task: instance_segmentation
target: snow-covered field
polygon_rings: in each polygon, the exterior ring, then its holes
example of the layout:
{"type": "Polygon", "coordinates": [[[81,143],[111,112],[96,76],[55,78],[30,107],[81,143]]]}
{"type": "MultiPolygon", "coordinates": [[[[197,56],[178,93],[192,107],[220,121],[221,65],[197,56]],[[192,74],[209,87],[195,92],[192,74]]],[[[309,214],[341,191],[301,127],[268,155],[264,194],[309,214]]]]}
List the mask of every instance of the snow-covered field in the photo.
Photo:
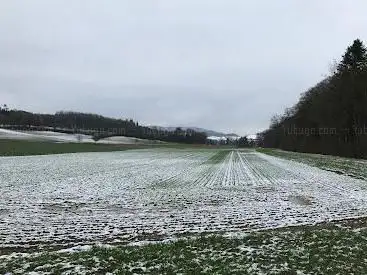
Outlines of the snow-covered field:
{"type": "Polygon", "coordinates": [[[178,237],[193,233],[212,232],[234,234],[250,230],[305,224],[367,215],[367,182],[309,166],[304,164],[251,151],[232,151],[176,149],[146,149],[106,153],[90,153],[0,158],[0,249],[15,250],[42,245],[71,246],[91,244],[97,242],[114,244],[135,242],[142,240],[160,240],[178,237]]]}
{"type": "MultiPolygon", "coordinates": [[[[0,128],[0,139],[23,140],[33,141],[50,142],[76,143],[94,143],[93,137],[89,135],[79,134],[71,134],[49,131],[17,131],[5,129],[0,128]]],[[[141,139],[137,138],[121,136],[110,137],[101,139],[96,142],[99,144],[141,144],[139,145],[158,144],[165,143],[165,142],[154,140],[141,139]]]]}
{"type": "Polygon", "coordinates": [[[132,137],[118,136],[112,136],[114,137],[110,137],[99,140],[97,143],[108,144],[162,144],[167,143],[162,141],[157,140],[153,140],[141,139],[132,137]]]}
{"type": "Polygon", "coordinates": [[[77,134],[79,135],[61,133],[57,132],[49,131],[17,131],[5,129],[0,128],[0,139],[25,140],[36,141],[59,142],[94,142],[91,136],[87,135],[77,134]]]}

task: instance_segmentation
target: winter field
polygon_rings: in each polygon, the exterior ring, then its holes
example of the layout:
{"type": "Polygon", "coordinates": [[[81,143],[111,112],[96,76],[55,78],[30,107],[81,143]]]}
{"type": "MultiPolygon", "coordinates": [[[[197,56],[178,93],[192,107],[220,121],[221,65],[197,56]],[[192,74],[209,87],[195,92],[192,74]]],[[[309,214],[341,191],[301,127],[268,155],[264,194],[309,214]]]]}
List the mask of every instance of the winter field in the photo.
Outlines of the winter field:
{"type": "Polygon", "coordinates": [[[101,139],[96,142],[95,143],[91,135],[77,134],[69,134],[51,131],[17,131],[0,128],[0,139],[15,140],[35,141],[46,142],[69,143],[86,143],[109,144],[134,144],[143,145],[164,144],[165,142],[154,140],[142,139],[130,137],[122,136],[115,136],[101,139]]]}
{"type": "MultiPolygon", "coordinates": [[[[289,272],[286,274],[333,273],[351,273],[362,274],[367,271],[367,259],[364,255],[367,248],[367,181],[362,177],[354,177],[321,169],[310,160],[302,162],[249,150],[191,149],[158,148],[99,153],[83,153],[37,156],[0,157],[0,273],[23,273],[32,271],[40,273],[140,273],[237,273],[266,273],[289,272]]],[[[360,162],[361,170],[366,172],[366,162],[360,162]]]]}

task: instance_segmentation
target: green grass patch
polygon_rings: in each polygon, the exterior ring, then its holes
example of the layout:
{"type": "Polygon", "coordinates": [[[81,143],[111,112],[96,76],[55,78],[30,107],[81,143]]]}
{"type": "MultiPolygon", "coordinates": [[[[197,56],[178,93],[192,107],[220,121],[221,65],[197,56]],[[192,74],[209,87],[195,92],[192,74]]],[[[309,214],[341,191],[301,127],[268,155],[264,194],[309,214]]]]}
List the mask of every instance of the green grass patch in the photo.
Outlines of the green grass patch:
{"type": "Polygon", "coordinates": [[[18,140],[0,139],[0,156],[19,156],[34,155],[57,154],[67,153],[90,152],[103,152],[122,151],[132,149],[158,148],[179,149],[188,150],[186,149],[199,150],[218,149],[202,144],[182,144],[172,143],[150,144],[109,144],[87,143],[62,143],[39,141],[30,141],[18,140]]]}
{"type": "Polygon", "coordinates": [[[367,248],[367,238],[366,219],[362,219],[361,222],[342,222],[338,224],[331,223],[327,224],[251,232],[241,237],[231,238],[218,235],[203,236],[166,243],[151,244],[140,246],[117,246],[112,248],[94,247],[87,251],[71,253],[49,252],[36,254],[22,255],[14,255],[0,260],[0,273],[12,272],[14,274],[20,274],[35,271],[42,273],[47,272],[58,274],[65,272],[76,274],[82,273],[89,274],[104,274],[108,272],[118,274],[257,274],[367,274],[367,263],[365,255],[367,248]]]}
{"type": "Polygon", "coordinates": [[[48,142],[30,141],[8,140],[0,140],[0,156],[17,156],[34,155],[57,154],[67,153],[88,152],[100,152],[121,151],[130,149],[149,148],[154,146],[138,145],[114,145],[104,144],[82,143],[56,143],[48,142]]]}

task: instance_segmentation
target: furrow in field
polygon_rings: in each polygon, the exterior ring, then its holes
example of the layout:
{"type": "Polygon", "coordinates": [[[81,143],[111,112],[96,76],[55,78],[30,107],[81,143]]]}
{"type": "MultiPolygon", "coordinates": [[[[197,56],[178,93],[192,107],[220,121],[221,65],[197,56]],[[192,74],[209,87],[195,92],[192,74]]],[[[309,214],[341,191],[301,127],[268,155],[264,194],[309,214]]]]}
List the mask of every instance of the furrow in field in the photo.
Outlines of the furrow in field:
{"type": "Polygon", "coordinates": [[[220,175],[224,160],[226,159],[228,152],[229,151],[219,151],[208,161],[206,162],[201,164],[201,172],[193,182],[192,185],[193,188],[198,187],[213,187],[213,183],[219,182],[218,181],[218,176],[220,175]]]}
{"type": "Polygon", "coordinates": [[[254,185],[271,185],[271,182],[259,172],[257,168],[254,164],[253,162],[254,158],[253,157],[253,153],[242,153],[238,156],[240,156],[240,160],[242,164],[242,168],[244,169],[254,185]]]}
{"type": "Polygon", "coordinates": [[[158,187],[167,187],[171,188],[176,187],[185,187],[189,188],[188,185],[192,186],[197,181],[200,176],[206,172],[205,162],[215,154],[214,152],[205,152],[203,154],[203,158],[197,158],[198,156],[193,157],[193,161],[183,163],[183,168],[182,170],[174,168],[178,171],[158,181],[153,183],[151,187],[153,188],[158,187]]]}
{"type": "Polygon", "coordinates": [[[231,155],[232,152],[229,152],[222,161],[221,163],[215,164],[213,165],[213,169],[211,174],[207,176],[206,180],[205,180],[203,185],[206,187],[213,188],[220,188],[223,184],[225,176],[225,172],[229,162],[231,155]]]}
{"type": "Polygon", "coordinates": [[[234,154],[232,150],[226,160],[226,164],[224,169],[223,178],[221,185],[224,187],[228,187],[233,186],[233,181],[234,177],[232,169],[233,169],[234,154]]]}

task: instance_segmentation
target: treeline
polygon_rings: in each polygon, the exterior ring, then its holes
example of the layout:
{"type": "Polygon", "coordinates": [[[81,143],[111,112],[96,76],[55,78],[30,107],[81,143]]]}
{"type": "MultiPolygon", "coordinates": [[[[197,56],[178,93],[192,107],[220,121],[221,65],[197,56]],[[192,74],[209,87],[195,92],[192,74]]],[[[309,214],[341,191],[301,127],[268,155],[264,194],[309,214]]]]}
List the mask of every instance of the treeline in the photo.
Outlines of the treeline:
{"type": "Polygon", "coordinates": [[[95,140],[106,137],[115,136],[124,136],[172,142],[195,144],[204,144],[207,137],[205,133],[197,132],[189,129],[185,131],[179,128],[174,131],[165,131],[140,125],[136,122],[130,119],[116,119],[94,114],[74,112],[58,112],[54,114],[38,114],[17,110],[10,110],[6,105],[0,106],[0,126],[17,130],[49,130],[67,133],[79,133],[92,135],[95,140]]]}
{"type": "Polygon", "coordinates": [[[352,45],[348,47],[340,62],[336,64],[332,70],[331,75],[304,93],[297,104],[291,108],[287,109],[283,115],[273,117],[269,129],[259,134],[257,138],[260,145],[264,147],[271,147],[294,151],[327,154],[350,157],[367,158],[367,49],[361,40],[357,39],[352,45]]]}
{"type": "Polygon", "coordinates": [[[207,140],[207,144],[212,145],[228,145],[234,147],[241,148],[245,148],[256,147],[256,143],[255,140],[251,139],[249,139],[245,136],[237,138],[215,139],[209,139],[207,140]]]}

